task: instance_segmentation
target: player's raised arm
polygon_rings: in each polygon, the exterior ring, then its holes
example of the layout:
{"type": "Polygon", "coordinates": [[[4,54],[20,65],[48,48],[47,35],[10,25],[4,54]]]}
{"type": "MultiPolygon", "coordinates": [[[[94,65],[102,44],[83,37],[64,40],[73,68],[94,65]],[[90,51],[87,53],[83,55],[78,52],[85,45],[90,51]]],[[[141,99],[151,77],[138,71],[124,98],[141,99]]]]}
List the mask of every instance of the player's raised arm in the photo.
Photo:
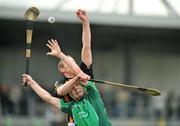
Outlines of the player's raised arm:
{"type": "Polygon", "coordinates": [[[47,55],[55,56],[60,59],[62,60],[74,71],[75,75],[79,75],[80,74],[82,81],[83,80],[89,80],[90,78],[90,76],[86,75],[73,60],[67,56],[62,52],[58,43],[57,40],[50,39],[52,40],[48,40],[48,44],[46,44],[48,48],[49,47],[51,50],[51,52],[48,52],[47,55]],[[81,74],[79,73],[83,73],[81,74]]]}
{"type": "Polygon", "coordinates": [[[88,66],[89,68],[92,63],[92,59],[91,44],[91,33],[90,29],[89,18],[86,11],[84,10],[79,9],[79,10],[76,11],[76,15],[80,20],[82,23],[82,43],[83,45],[81,53],[81,57],[82,61],[86,64],[87,68],[88,66]]]}
{"type": "Polygon", "coordinates": [[[27,85],[28,85],[34,90],[39,97],[40,97],[46,102],[59,109],[61,108],[59,101],[59,99],[52,96],[45,90],[41,87],[40,87],[38,83],[32,79],[30,75],[26,74],[21,75],[23,76],[23,83],[25,83],[26,81],[27,85]]]}

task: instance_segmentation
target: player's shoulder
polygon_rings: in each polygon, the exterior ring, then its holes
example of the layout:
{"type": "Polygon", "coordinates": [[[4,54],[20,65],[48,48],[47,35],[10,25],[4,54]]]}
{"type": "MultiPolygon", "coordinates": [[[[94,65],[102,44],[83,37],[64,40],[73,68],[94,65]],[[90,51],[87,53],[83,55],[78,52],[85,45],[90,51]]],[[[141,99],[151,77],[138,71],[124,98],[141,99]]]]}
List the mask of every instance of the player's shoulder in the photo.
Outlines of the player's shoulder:
{"type": "Polygon", "coordinates": [[[62,85],[59,81],[58,79],[54,84],[55,90],[58,90],[56,89],[62,85]]]}
{"type": "Polygon", "coordinates": [[[53,95],[54,97],[61,98],[63,96],[58,95],[57,92],[58,87],[59,87],[63,84],[59,82],[61,81],[57,80],[54,84],[54,91],[53,95]]]}

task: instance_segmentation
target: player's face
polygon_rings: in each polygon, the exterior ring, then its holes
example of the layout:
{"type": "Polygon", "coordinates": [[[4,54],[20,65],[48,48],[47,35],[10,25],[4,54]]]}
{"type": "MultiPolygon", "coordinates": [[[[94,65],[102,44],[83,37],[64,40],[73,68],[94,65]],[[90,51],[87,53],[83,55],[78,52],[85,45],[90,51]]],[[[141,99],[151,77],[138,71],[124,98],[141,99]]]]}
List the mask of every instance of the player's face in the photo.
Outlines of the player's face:
{"type": "Polygon", "coordinates": [[[70,94],[73,99],[78,100],[82,98],[85,92],[83,88],[83,87],[80,86],[79,81],[78,83],[74,85],[73,89],[71,90],[70,94]]]}
{"type": "MultiPolygon", "coordinates": [[[[73,78],[75,75],[74,71],[65,63],[62,63],[62,65],[60,65],[59,70],[65,77],[69,78],[73,78]]],[[[71,59],[69,60],[73,60],[71,61],[75,62],[73,58],[69,57],[67,57],[71,59]]]]}

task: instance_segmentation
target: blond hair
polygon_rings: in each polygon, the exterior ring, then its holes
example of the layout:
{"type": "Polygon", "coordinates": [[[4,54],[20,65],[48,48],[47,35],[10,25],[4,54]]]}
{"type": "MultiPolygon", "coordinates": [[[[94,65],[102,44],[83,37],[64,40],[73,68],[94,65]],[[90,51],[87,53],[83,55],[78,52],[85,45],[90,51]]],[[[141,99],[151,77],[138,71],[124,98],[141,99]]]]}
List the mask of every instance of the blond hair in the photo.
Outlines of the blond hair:
{"type": "MultiPolygon", "coordinates": [[[[64,67],[66,63],[62,60],[60,60],[58,64],[58,69],[61,68],[63,68],[64,67]]],[[[65,55],[68,57],[72,58],[74,60],[70,55],[65,55]]]]}

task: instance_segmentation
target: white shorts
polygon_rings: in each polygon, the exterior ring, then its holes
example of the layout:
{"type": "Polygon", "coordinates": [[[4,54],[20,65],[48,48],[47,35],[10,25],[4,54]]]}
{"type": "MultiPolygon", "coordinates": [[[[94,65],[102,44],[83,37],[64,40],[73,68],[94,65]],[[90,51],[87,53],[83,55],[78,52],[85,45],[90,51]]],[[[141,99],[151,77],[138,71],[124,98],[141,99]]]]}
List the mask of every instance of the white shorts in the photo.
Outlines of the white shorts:
{"type": "Polygon", "coordinates": [[[68,126],[75,126],[75,123],[68,123],[68,126]]]}

